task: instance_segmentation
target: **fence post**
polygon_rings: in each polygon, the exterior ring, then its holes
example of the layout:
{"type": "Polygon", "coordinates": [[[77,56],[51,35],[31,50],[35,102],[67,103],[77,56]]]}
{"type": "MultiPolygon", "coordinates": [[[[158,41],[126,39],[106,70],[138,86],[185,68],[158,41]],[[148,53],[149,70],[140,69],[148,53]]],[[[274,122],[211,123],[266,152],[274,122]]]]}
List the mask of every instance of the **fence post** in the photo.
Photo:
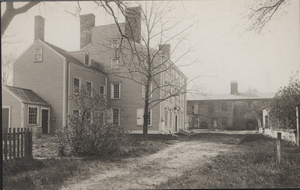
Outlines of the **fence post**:
{"type": "Polygon", "coordinates": [[[22,127],[21,129],[21,157],[24,157],[24,137],[23,139],[24,136],[24,132],[22,127]]]}
{"type": "Polygon", "coordinates": [[[33,144],[32,140],[33,142],[32,138],[33,134],[33,130],[31,130],[33,129],[29,130],[29,146],[28,144],[29,148],[28,146],[29,150],[29,157],[32,158],[32,155],[33,151],[32,153],[33,148],[33,144]]]}
{"type": "Polygon", "coordinates": [[[28,155],[28,132],[26,128],[24,128],[24,156],[27,157],[28,155]]]}
{"type": "Polygon", "coordinates": [[[17,157],[19,158],[20,157],[19,150],[20,143],[19,142],[19,138],[20,132],[18,127],[17,129],[17,157]]]}
{"type": "Polygon", "coordinates": [[[277,132],[277,146],[276,161],[276,166],[279,166],[281,163],[281,132],[277,132]]]}
{"type": "Polygon", "coordinates": [[[16,144],[15,139],[16,141],[15,136],[15,128],[13,128],[13,158],[15,158],[15,154],[16,150],[15,152],[16,146],[16,144]]]}
{"type": "Polygon", "coordinates": [[[296,121],[297,125],[296,138],[296,143],[298,147],[300,143],[300,130],[299,132],[300,126],[300,117],[299,119],[300,113],[299,114],[300,110],[300,104],[298,105],[296,105],[296,121]]]}
{"type": "Polygon", "coordinates": [[[8,138],[9,140],[9,159],[11,159],[11,128],[9,128],[8,138]]]}
{"type": "Polygon", "coordinates": [[[7,128],[5,128],[4,131],[4,152],[5,160],[7,160],[7,150],[8,152],[7,147],[7,131],[8,133],[7,128]]]}

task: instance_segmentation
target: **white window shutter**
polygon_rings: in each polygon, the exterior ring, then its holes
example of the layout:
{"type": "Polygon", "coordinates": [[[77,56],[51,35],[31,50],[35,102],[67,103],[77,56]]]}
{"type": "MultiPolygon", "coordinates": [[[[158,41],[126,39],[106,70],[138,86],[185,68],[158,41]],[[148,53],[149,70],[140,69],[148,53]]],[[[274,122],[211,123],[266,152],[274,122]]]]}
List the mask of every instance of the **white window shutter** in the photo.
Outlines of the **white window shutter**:
{"type": "Polygon", "coordinates": [[[139,108],[138,110],[137,108],[137,125],[143,125],[143,108],[139,108]]]}

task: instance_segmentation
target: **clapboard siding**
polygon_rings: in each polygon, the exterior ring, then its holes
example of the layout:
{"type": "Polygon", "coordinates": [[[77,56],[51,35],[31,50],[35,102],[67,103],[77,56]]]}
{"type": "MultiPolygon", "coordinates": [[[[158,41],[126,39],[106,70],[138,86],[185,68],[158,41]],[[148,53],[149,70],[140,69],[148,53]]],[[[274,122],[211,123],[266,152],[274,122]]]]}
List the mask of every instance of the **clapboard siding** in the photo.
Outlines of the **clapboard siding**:
{"type": "MultiPolygon", "coordinates": [[[[73,91],[73,81],[74,77],[80,79],[80,81],[81,85],[85,85],[86,87],[86,82],[88,81],[92,83],[92,87],[96,92],[100,93],[100,85],[105,86],[106,89],[106,76],[96,71],[91,71],[93,70],[88,69],[72,63],[70,63],[70,67],[69,86],[69,95],[72,95],[73,91]]],[[[69,113],[71,114],[73,109],[72,102],[69,102],[69,113]]]]}
{"type": "Polygon", "coordinates": [[[9,113],[10,111],[9,117],[10,123],[10,127],[15,128],[21,127],[21,102],[11,94],[4,88],[2,86],[2,107],[9,106],[10,106],[10,108],[9,113]]]}
{"type": "Polygon", "coordinates": [[[14,63],[13,82],[14,86],[24,88],[30,89],[33,91],[51,105],[50,120],[51,134],[54,134],[56,129],[60,128],[62,124],[62,117],[63,95],[63,72],[64,58],[58,54],[46,45],[40,41],[36,41],[31,48],[24,52],[24,54],[14,63]],[[43,61],[39,62],[34,62],[34,48],[42,45],[43,49],[43,61]]]}

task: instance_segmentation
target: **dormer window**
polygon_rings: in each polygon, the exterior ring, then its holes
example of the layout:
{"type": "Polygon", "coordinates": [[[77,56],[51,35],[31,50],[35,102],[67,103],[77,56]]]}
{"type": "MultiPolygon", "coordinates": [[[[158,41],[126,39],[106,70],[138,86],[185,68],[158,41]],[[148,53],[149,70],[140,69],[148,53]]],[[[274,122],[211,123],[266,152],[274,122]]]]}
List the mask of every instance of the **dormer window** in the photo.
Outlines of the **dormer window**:
{"type": "Polygon", "coordinates": [[[42,46],[38,47],[35,47],[34,53],[35,59],[34,57],[35,62],[41,62],[43,60],[42,53],[42,46]]]}
{"type": "Polygon", "coordinates": [[[89,65],[89,54],[85,53],[85,64],[88,65],[89,65]]]}

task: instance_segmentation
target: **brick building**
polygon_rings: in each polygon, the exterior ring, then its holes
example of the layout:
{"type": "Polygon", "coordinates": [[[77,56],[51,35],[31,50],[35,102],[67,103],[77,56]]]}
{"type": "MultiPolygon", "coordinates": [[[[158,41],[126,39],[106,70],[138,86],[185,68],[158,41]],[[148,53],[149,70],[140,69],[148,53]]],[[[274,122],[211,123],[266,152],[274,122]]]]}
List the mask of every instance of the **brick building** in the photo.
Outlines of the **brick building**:
{"type": "Polygon", "coordinates": [[[244,115],[247,111],[252,105],[261,105],[262,108],[265,104],[274,97],[275,93],[268,92],[252,93],[238,93],[238,82],[231,82],[230,94],[215,94],[203,96],[204,95],[195,95],[188,97],[187,104],[187,114],[189,118],[189,128],[191,129],[195,128],[206,129],[224,129],[251,130],[256,129],[260,122],[250,119],[245,119],[244,115]]]}

